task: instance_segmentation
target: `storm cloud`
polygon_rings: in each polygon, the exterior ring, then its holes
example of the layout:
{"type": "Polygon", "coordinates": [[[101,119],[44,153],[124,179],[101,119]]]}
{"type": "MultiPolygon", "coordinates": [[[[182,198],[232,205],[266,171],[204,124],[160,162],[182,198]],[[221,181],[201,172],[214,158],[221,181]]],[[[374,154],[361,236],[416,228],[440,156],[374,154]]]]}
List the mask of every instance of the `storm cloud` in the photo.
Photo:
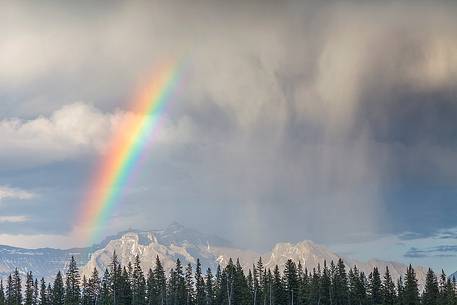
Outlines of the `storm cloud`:
{"type": "MultiPolygon", "coordinates": [[[[183,79],[178,93],[165,112],[167,141],[159,141],[148,150],[142,168],[126,191],[107,231],[113,231],[136,225],[146,228],[162,226],[174,220],[199,228],[205,228],[244,245],[270,246],[274,241],[311,239],[326,243],[369,239],[380,234],[396,234],[411,232],[428,236],[440,229],[457,226],[454,218],[457,163],[457,104],[456,100],[457,64],[457,7],[451,2],[428,3],[415,1],[391,2],[291,2],[153,1],[116,1],[93,6],[86,3],[8,3],[0,14],[0,133],[0,183],[22,187],[33,187],[37,166],[42,170],[39,185],[50,196],[42,203],[61,211],[78,209],[78,202],[93,164],[102,150],[115,116],[127,112],[130,99],[157,63],[175,58],[183,61],[183,79]],[[82,118],[71,121],[73,125],[60,125],[62,113],[82,118]],[[32,145],[24,135],[41,135],[32,139],[46,146],[32,145]],[[71,187],[59,178],[64,172],[72,181],[71,187]],[[51,195],[54,188],[59,190],[58,203],[51,195]],[[27,160],[14,166],[10,160],[27,160]]],[[[63,224],[50,231],[45,224],[51,215],[37,212],[27,231],[54,233],[71,232],[72,226],[63,224]]]]}

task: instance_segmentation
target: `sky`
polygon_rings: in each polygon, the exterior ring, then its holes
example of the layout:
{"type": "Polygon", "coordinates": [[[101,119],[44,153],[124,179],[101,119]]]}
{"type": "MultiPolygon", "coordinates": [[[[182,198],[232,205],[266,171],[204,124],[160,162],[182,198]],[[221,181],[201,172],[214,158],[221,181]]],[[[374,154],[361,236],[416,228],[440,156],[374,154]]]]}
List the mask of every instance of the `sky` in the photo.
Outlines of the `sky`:
{"type": "Polygon", "coordinates": [[[74,236],[79,229],[76,219],[93,175],[120,121],[132,114],[129,106],[144,80],[159,63],[171,60],[184,61],[178,90],[168,102],[155,140],[142,153],[141,162],[124,188],[119,203],[101,232],[108,234],[129,228],[160,229],[173,221],[232,240],[237,246],[268,250],[277,242],[311,239],[342,253],[364,259],[373,257],[421,264],[454,272],[457,267],[457,4],[452,1],[325,1],[170,1],[97,1],[60,2],[4,1],[0,13],[0,244],[28,247],[72,247],[85,245],[74,236]]]}

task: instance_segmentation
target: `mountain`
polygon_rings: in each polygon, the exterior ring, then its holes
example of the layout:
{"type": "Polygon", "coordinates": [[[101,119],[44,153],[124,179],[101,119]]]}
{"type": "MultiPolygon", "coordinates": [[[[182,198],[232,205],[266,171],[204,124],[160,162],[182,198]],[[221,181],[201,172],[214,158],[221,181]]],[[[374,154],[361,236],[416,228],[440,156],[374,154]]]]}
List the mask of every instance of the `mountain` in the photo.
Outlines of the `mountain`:
{"type": "MultiPolygon", "coordinates": [[[[120,232],[117,234],[109,236],[99,243],[87,248],[59,249],[46,248],[34,249],[30,249],[0,245],[0,279],[5,278],[17,267],[21,274],[25,274],[31,270],[35,276],[50,279],[54,277],[59,270],[65,270],[71,256],[74,256],[79,263],[81,268],[89,266],[88,261],[93,261],[93,257],[96,257],[97,265],[103,267],[103,254],[100,258],[100,253],[104,251],[107,253],[107,258],[111,258],[113,251],[109,250],[114,244],[117,251],[121,253],[120,249],[129,243],[129,236],[134,238],[136,243],[141,247],[149,244],[153,242],[157,245],[168,245],[172,244],[176,245],[176,249],[185,244],[190,254],[196,256],[200,254],[198,248],[191,245],[200,245],[206,243],[217,246],[231,246],[230,242],[213,235],[203,234],[195,230],[186,228],[178,223],[173,223],[164,230],[153,230],[149,231],[131,230],[120,232]]],[[[165,261],[167,255],[175,261],[172,251],[167,252],[163,257],[165,261]]],[[[123,262],[127,261],[128,252],[123,251],[123,262]]]]}
{"type": "MultiPolygon", "coordinates": [[[[133,260],[135,256],[139,255],[144,271],[154,266],[156,256],[158,255],[166,271],[174,267],[177,257],[185,265],[189,263],[194,265],[199,257],[204,271],[208,266],[214,270],[218,264],[223,266],[227,264],[230,258],[239,259],[242,265],[248,268],[257,262],[261,256],[266,268],[272,268],[276,265],[282,267],[289,258],[299,262],[310,271],[325,260],[329,265],[331,261],[336,262],[339,258],[343,259],[348,268],[357,265],[358,269],[368,274],[377,266],[382,275],[388,266],[394,281],[406,273],[407,266],[401,263],[376,260],[360,261],[338,255],[327,248],[309,241],[305,241],[294,244],[290,243],[277,243],[270,252],[261,253],[250,250],[237,248],[228,242],[218,238],[189,230],[175,223],[163,231],[134,231],[124,232],[118,239],[111,239],[104,247],[93,252],[89,261],[82,269],[83,274],[90,274],[95,267],[101,271],[108,267],[111,261],[112,255],[115,251],[121,263],[126,264],[133,260]]],[[[426,269],[416,265],[415,269],[420,286],[425,282],[426,269]]]]}
{"type": "MultiPolygon", "coordinates": [[[[282,267],[289,258],[301,263],[310,270],[320,264],[325,260],[328,264],[332,261],[336,262],[340,258],[342,258],[347,268],[353,267],[355,264],[358,269],[368,275],[372,271],[374,267],[378,267],[381,274],[384,274],[386,267],[388,267],[392,277],[395,281],[406,273],[407,266],[403,264],[395,262],[385,261],[374,259],[366,261],[355,260],[347,257],[341,256],[331,251],[327,248],[321,245],[316,244],[311,241],[304,241],[296,244],[286,243],[280,243],[275,246],[272,251],[261,256],[266,259],[265,264],[267,268],[273,268],[276,264],[282,267]]],[[[420,266],[416,266],[415,269],[419,284],[423,284],[425,282],[426,268],[420,266]]]]}
{"type": "Polygon", "coordinates": [[[140,256],[142,263],[142,269],[149,270],[158,255],[166,270],[171,269],[178,258],[184,263],[196,264],[196,259],[199,258],[205,268],[209,267],[214,268],[218,262],[214,256],[213,248],[225,248],[232,249],[232,243],[216,236],[204,234],[192,229],[188,229],[177,223],[173,223],[164,230],[145,231],[131,230],[119,234],[114,238],[110,238],[103,242],[104,247],[98,246],[98,250],[93,251],[87,264],[82,269],[82,274],[89,274],[95,267],[102,271],[110,264],[112,256],[115,251],[123,265],[134,259],[136,255],[140,256]]]}
{"type": "MultiPolygon", "coordinates": [[[[173,267],[178,258],[185,264],[195,264],[198,257],[204,270],[208,267],[215,269],[218,264],[225,266],[230,258],[239,258],[242,265],[248,268],[255,264],[261,256],[266,268],[273,268],[276,264],[281,267],[290,258],[301,263],[310,270],[325,261],[329,263],[342,258],[348,267],[356,266],[368,275],[376,265],[382,274],[388,266],[394,280],[405,274],[407,266],[403,264],[378,260],[358,261],[338,255],[327,248],[309,241],[303,241],[295,244],[289,243],[278,243],[270,251],[263,253],[236,247],[228,241],[213,235],[204,234],[192,229],[188,229],[178,223],[174,223],[163,230],[152,230],[148,231],[134,230],[125,231],[108,237],[100,243],[87,248],[62,250],[49,248],[41,249],[26,249],[4,246],[0,246],[0,277],[4,277],[17,267],[22,274],[32,270],[37,277],[52,278],[59,270],[64,270],[72,254],[79,260],[82,274],[90,274],[94,267],[102,271],[109,266],[114,250],[122,264],[128,264],[136,255],[140,256],[143,270],[147,270],[154,265],[156,256],[158,256],[167,271],[173,267]]],[[[414,267],[420,284],[424,283],[426,268],[420,267],[414,267]]]]}
{"type": "Polygon", "coordinates": [[[64,250],[48,248],[34,249],[28,249],[6,246],[0,246],[0,278],[5,278],[17,267],[20,273],[25,274],[30,271],[37,275],[49,278],[54,277],[58,270],[64,269],[72,255],[80,261],[81,261],[81,255],[85,249],[72,249],[64,250]]]}

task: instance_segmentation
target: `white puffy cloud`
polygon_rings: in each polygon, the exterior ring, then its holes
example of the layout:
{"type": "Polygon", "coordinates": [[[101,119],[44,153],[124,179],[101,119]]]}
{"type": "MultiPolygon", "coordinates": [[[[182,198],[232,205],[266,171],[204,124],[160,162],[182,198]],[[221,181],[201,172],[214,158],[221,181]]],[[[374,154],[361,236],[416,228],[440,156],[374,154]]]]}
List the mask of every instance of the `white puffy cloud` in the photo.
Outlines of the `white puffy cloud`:
{"type": "Polygon", "coordinates": [[[6,223],[20,223],[25,222],[30,219],[30,217],[23,215],[16,215],[12,216],[0,216],[0,224],[1,222],[6,223]]]}
{"type": "MultiPolygon", "coordinates": [[[[41,116],[28,120],[16,118],[11,118],[0,120],[0,148],[0,165],[7,167],[13,165],[20,167],[71,159],[79,157],[85,154],[91,154],[104,151],[107,144],[116,132],[116,128],[125,120],[132,116],[139,116],[139,114],[122,111],[115,111],[111,113],[103,113],[94,107],[84,103],[79,102],[66,105],[55,111],[49,116],[41,116]]],[[[166,143],[181,139],[185,139],[192,128],[189,120],[184,118],[175,124],[164,117],[157,140],[166,143]]]]}
{"type": "Polygon", "coordinates": [[[48,117],[41,116],[28,120],[24,120],[17,118],[8,118],[0,121],[0,132],[3,136],[0,140],[0,156],[1,164],[5,166],[11,163],[18,165],[36,164],[68,159],[101,148],[110,134],[116,121],[119,120],[119,114],[105,115],[94,108],[82,103],[74,103],[63,107],[55,111],[48,117]]]}
{"type": "Polygon", "coordinates": [[[1,186],[0,184],[0,201],[3,199],[14,199],[25,200],[34,198],[36,195],[35,193],[25,190],[17,188],[13,188],[8,186],[1,186]]]}

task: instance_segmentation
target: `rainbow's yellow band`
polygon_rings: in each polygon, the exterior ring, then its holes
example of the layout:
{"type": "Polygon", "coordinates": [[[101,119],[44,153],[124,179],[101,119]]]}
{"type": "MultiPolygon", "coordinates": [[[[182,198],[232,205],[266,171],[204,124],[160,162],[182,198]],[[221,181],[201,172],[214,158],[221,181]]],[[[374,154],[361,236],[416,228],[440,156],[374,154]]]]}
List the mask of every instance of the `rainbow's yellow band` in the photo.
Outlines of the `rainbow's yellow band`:
{"type": "Polygon", "coordinates": [[[132,105],[131,112],[136,114],[127,118],[121,125],[118,131],[113,137],[107,153],[99,163],[92,180],[86,198],[82,204],[81,212],[79,216],[78,226],[88,235],[85,239],[92,243],[96,241],[109,218],[123,188],[140,156],[141,152],[150,140],[150,136],[154,133],[157,127],[165,105],[178,81],[177,64],[168,64],[161,67],[155,74],[153,78],[132,105]]]}

